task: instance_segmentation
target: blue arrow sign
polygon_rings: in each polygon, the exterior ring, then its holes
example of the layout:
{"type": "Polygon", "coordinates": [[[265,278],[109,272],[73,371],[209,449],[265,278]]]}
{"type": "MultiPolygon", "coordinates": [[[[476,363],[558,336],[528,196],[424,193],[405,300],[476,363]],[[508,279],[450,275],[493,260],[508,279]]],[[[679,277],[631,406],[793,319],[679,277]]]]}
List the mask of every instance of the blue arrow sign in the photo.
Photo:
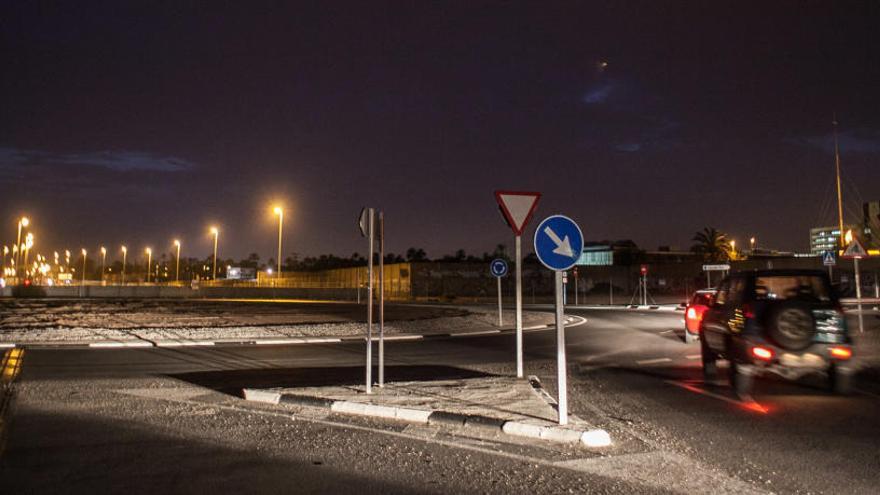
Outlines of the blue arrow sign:
{"type": "Polygon", "coordinates": [[[561,215],[553,215],[543,220],[536,229],[534,240],[535,252],[540,262],[548,268],[557,271],[565,271],[575,265],[583,249],[583,235],[578,225],[568,217],[561,215]]]}
{"type": "Polygon", "coordinates": [[[502,277],[508,274],[508,266],[507,262],[503,259],[494,259],[490,264],[490,271],[494,277],[502,277]]]}

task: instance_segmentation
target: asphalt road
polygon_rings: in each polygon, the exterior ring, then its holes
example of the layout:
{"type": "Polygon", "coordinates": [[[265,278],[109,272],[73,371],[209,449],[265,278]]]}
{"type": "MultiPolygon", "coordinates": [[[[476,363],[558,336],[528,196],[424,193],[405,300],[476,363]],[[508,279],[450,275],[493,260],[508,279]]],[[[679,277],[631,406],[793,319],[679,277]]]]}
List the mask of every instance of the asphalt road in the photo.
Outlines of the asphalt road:
{"type": "MultiPolygon", "coordinates": [[[[293,346],[228,346],[212,348],[100,350],[27,350],[7,421],[0,473],[6,487],[35,491],[191,491],[308,492],[348,491],[379,492],[486,492],[509,493],[611,492],[638,493],[676,491],[713,493],[746,491],[840,493],[876,493],[880,436],[880,391],[873,369],[859,378],[859,394],[841,398],[827,393],[820,378],[791,383],[771,378],[758,381],[755,393],[760,409],[738,402],[727,386],[708,386],[699,379],[699,346],[681,341],[681,313],[571,309],[567,312],[587,317],[587,324],[568,330],[570,411],[610,431],[616,445],[601,456],[575,448],[483,441],[398,425],[324,417],[291,419],[289,411],[252,406],[236,398],[240,388],[358,382],[364,346],[353,344],[293,346]]],[[[388,380],[453,376],[463,373],[513,373],[513,337],[490,336],[387,344],[388,380]]],[[[526,336],[526,372],[538,375],[554,393],[555,335],[539,331],[526,336]]],[[[879,320],[869,317],[874,333],[879,320]]]]}

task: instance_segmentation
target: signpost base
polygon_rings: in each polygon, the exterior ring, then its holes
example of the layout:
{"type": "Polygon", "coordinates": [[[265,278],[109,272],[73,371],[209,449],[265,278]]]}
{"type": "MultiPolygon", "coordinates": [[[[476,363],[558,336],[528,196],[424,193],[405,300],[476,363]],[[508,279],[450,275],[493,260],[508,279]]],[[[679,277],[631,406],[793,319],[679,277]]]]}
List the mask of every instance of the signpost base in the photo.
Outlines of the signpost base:
{"type": "Polygon", "coordinates": [[[558,421],[560,425],[566,425],[568,421],[567,400],[567,370],[564,325],[563,282],[563,272],[555,271],[555,295],[556,293],[555,315],[557,338],[557,366],[558,400],[558,421]]]}

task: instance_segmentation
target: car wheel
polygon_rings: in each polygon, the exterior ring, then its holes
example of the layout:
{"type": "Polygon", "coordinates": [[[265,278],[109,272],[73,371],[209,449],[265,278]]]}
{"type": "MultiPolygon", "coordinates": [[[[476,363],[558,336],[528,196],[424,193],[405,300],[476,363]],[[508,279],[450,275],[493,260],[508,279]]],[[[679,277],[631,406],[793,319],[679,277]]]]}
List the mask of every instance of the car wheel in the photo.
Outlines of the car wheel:
{"type": "Polygon", "coordinates": [[[852,389],[853,373],[850,371],[845,371],[836,364],[832,364],[829,369],[828,373],[830,390],[834,393],[841,395],[848,395],[852,393],[852,389]]]}
{"type": "Polygon", "coordinates": [[[704,377],[704,381],[707,383],[715,383],[718,379],[717,362],[718,356],[709,348],[705,339],[700,339],[701,345],[702,369],[704,377]]]}
{"type": "Polygon", "coordinates": [[[731,359],[729,369],[731,386],[734,392],[739,399],[745,401],[752,401],[751,395],[754,382],[754,375],[752,372],[751,366],[738,363],[733,359],[731,359]]]}

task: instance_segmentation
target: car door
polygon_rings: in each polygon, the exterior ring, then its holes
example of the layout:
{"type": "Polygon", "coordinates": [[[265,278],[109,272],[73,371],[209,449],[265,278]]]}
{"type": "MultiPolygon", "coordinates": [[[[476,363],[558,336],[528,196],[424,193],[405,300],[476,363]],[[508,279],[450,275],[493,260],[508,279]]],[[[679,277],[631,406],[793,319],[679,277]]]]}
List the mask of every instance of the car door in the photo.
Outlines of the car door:
{"type": "Polygon", "coordinates": [[[702,338],[706,339],[706,344],[712,349],[716,351],[721,351],[724,347],[727,315],[730,309],[729,299],[730,279],[726,277],[719,285],[718,291],[711,306],[706,310],[702,325],[702,338]]]}

